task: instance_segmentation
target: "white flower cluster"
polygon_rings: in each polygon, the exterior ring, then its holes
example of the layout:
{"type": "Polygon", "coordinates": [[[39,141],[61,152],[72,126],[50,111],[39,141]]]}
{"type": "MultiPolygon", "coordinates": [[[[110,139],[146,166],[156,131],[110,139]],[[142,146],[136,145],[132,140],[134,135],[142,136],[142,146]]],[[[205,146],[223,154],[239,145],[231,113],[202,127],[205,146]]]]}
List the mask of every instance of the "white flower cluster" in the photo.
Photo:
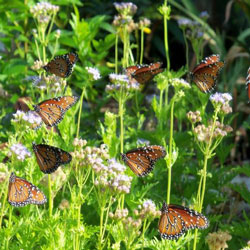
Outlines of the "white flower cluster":
{"type": "Polygon", "coordinates": [[[99,162],[95,162],[93,166],[94,171],[96,172],[97,176],[94,183],[96,186],[100,186],[104,188],[108,188],[112,191],[120,193],[129,193],[131,185],[132,177],[130,177],[124,174],[124,172],[126,169],[126,167],[118,162],[114,159],[109,160],[108,165],[107,167],[104,163],[103,163],[101,159],[99,159],[99,162]]]}
{"type": "Polygon", "coordinates": [[[156,217],[160,216],[160,211],[156,209],[156,205],[155,204],[152,200],[148,199],[149,200],[146,200],[142,203],[143,204],[138,206],[138,210],[135,210],[135,214],[141,218],[142,219],[146,217],[151,217],[152,219],[156,217]]]}
{"type": "Polygon", "coordinates": [[[227,103],[232,100],[232,96],[228,93],[222,93],[216,92],[216,93],[210,96],[210,98],[211,102],[216,103],[218,103],[222,105],[223,104],[227,103]]]}
{"type": "Polygon", "coordinates": [[[12,156],[13,154],[16,155],[17,159],[23,161],[26,159],[24,158],[31,157],[31,154],[25,146],[19,143],[15,144],[13,144],[10,148],[12,156]]]}
{"type": "Polygon", "coordinates": [[[50,20],[51,19],[51,15],[57,13],[59,10],[59,6],[53,5],[51,3],[45,2],[41,2],[39,3],[38,3],[32,7],[31,6],[30,11],[35,18],[37,18],[38,22],[41,23],[47,24],[50,20]]]}
{"type": "Polygon", "coordinates": [[[119,91],[121,87],[129,91],[138,90],[140,89],[140,86],[138,82],[132,82],[130,81],[128,76],[124,74],[117,74],[111,73],[109,76],[109,78],[112,84],[110,84],[106,85],[106,91],[109,92],[115,91],[119,91]]]}
{"type": "Polygon", "coordinates": [[[37,126],[42,123],[42,120],[40,116],[34,111],[29,111],[25,113],[25,112],[18,110],[17,111],[14,115],[13,113],[14,119],[12,119],[12,122],[17,123],[21,122],[22,121],[26,122],[29,125],[37,125],[37,126]]]}
{"type": "Polygon", "coordinates": [[[191,88],[190,84],[188,82],[181,78],[174,78],[170,80],[170,83],[175,87],[191,88]]]}
{"type": "Polygon", "coordinates": [[[85,67],[85,68],[88,72],[90,76],[91,79],[94,80],[99,80],[101,77],[99,70],[97,68],[89,67],[85,67]]]}
{"type": "Polygon", "coordinates": [[[121,14],[127,16],[127,15],[132,16],[136,13],[137,9],[137,6],[131,2],[125,2],[119,3],[115,2],[114,5],[117,11],[121,14]]]}
{"type": "Polygon", "coordinates": [[[129,77],[127,75],[123,74],[119,74],[111,73],[110,75],[109,73],[109,78],[112,83],[123,84],[129,84],[129,77]]]}

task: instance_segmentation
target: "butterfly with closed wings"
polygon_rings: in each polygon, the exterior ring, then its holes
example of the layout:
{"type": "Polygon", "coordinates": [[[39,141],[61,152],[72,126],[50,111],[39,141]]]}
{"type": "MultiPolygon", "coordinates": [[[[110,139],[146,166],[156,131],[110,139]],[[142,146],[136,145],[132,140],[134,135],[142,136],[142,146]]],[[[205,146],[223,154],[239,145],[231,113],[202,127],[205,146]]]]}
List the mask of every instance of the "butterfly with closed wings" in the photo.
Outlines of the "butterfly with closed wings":
{"type": "Polygon", "coordinates": [[[34,152],[39,166],[41,171],[46,174],[49,174],[54,172],[61,165],[67,164],[68,163],[72,160],[72,156],[67,152],[59,148],[51,146],[44,144],[38,144],[32,143],[34,152]]]}
{"type": "Polygon", "coordinates": [[[159,233],[160,231],[161,238],[166,239],[172,240],[177,239],[184,234],[187,230],[196,228],[199,229],[204,229],[208,227],[209,223],[208,219],[203,215],[194,210],[188,208],[183,206],[170,204],[167,205],[164,201],[163,204],[161,211],[161,215],[158,226],[159,233]]]}
{"type": "Polygon", "coordinates": [[[143,177],[149,174],[153,169],[156,161],[161,158],[165,157],[166,153],[164,147],[156,145],[151,145],[153,146],[146,146],[131,150],[124,154],[122,154],[121,153],[122,159],[138,177],[143,177]]]}
{"type": "Polygon", "coordinates": [[[190,72],[191,79],[197,86],[201,91],[205,93],[209,92],[215,87],[218,76],[220,71],[223,67],[224,66],[224,62],[220,60],[220,56],[218,55],[212,55],[208,57],[207,57],[199,64],[194,68],[192,72],[190,72]]]}
{"type": "Polygon", "coordinates": [[[40,205],[46,203],[47,201],[46,197],[43,192],[39,190],[39,188],[34,185],[26,180],[22,178],[18,177],[12,172],[10,178],[9,177],[8,198],[8,202],[13,206],[17,207],[21,207],[30,204],[40,205]]]}
{"type": "Polygon", "coordinates": [[[64,116],[65,112],[77,102],[78,98],[79,97],[73,96],[65,96],[61,97],[57,97],[52,99],[46,100],[36,105],[33,105],[34,109],[39,116],[41,117],[43,121],[47,126],[52,127],[56,125],[61,122],[64,116]]]}
{"type": "Polygon", "coordinates": [[[135,82],[135,81],[141,84],[143,84],[150,81],[151,80],[158,74],[162,72],[165,69],[161,68],[162,64],[161,62],[155,62],[157,63],[152,63],[148,65],[147,64],[137,65],[130,66],[125,69],[124,72],[129,78],[130,80],[130,82],[135,82]]]}
{"type": "Polygon", "coordinates": [[[73,52],[62,55],[58,56],[57,56],[46,65],[42,68],[45,69],[47,73],[48,72],[62,78],[66,78],[70,76],[72,74],[74,66],[78,59],[78,55],[75,53],[73,52]]]}

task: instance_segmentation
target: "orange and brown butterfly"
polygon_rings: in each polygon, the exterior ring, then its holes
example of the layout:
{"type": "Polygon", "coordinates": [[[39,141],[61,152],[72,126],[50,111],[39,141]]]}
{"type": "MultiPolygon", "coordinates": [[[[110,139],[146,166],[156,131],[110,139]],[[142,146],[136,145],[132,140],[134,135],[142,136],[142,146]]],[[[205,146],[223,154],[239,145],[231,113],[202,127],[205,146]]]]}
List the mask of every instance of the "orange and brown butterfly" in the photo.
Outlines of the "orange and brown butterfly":
{"type": "Polygon", "coordinates": [[[187,230],[192,229],[204,229],[208,227],[209,226],[209,222],[207,218],[203,215],[194,210],[188,208],[180,205],[168,204],[167,205],[164,201],[163,204],[161,211],[161,215],[158,226],[159,233],[160,231],[161,238],[166,239],[173,240],[177,239],[184,234],[187,230]]]}
{"type": "Polygon", "coordinates": [[[131,150],[124,154],[121,154],[122,158],[122,159],[138,177],[143,177],[149,174],[153,169],[156,161],[161,158],[165,157],[166,153],[164,147],[156,145],[151,145],[153,146],[147,146],[138,148],[131,150]]]}
{"type": "Polygon", "coordinates": [[[67,152],[59,148],[51,146],[44,144],[35,144],[33,141],[32,146],[33,144],[33,150],[35,154],[37,161],[41,171],[46,174],[49,174],[54,172],[61,165],[67,164],[68,163],[72,160],[72,156],[67,152]]]}
{"type": "Polygon", "coordinates": [[[57,97],[52,99],[46,100],[36,105],[33,105],[34,109],[36,112],[42,119],[44,123],[48,126],[52,127],[56,125],[61,122],[64,116],[65,112],[77,102],[78,98],[79,97],[73,96],[65,96],[61,97],[57,97]]]}
{"type": "Polygon", "coordinates": [[[129,78],[130,80],[130,82],[137,82],[141,84],[143,84],[150,81],[151,80],[158,74],[162,72],[165,69],[161,68],[162,64],[161,62],[155,62],[157,63],[152,63],[148,65],[147,64],[137,65],[130,66],[125,69],[124,72],[129,78]]]}
{"type": "Polygon", "coordinates": [[[48,72],[62,78],[66,78],[70,76],[72,74],[74,66],[78,59],[78,57],[77,53],[71,52],[66,54],[58,56],[57,56],[53,59],[46,65],[42,68],[44,69],[48,72]]]}
{"type": "Polygon", "coordinates": [[[12,171],[10,178],[9,177],[8,198],[8,202],[13,206],[17,207],[21,207],[30,204],[40,205],[46,203],[47,201],[46,197],[42,191],[37,187],[23,178],[17,177],[12,171]]]}
{"type": "Polygon", "coordinates": [[[247,73],[246,84],[248,95],[249,101],[247,102],[250,102],[250,68],[249,66],[247,73]]]}
{"type": "Polygon", "coordinates": [[[224,62],[220,60],[220,56],[218,55],[212,55],[208,57],[207,57],[198,64],[190,73],[191,79],[197,86],[201,91],[205,93],[209,92],[213,89],[216,84],[217,79],[220,71],[224,66],[224,62]]]}

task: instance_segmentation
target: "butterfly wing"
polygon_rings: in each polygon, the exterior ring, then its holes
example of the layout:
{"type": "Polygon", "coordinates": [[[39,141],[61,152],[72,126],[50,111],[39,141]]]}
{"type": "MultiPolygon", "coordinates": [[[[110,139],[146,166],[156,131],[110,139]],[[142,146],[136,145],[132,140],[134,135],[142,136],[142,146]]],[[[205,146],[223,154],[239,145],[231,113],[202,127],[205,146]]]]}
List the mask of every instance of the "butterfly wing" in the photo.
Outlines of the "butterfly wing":
{"type": "Polygon", "coordinates": [[[147,65],[143,65],[139,67],[138,68],[138,69],[131,74],[132,78],[134,78],[138,83],[143,84],[153,79],[155,75],[159,74],[159,73],[163,72],[163,69],[161,68],[162,64],[161,62],[157,62],[147,65]]]}
{"type": "Polygon", "coordinates": [[[68,163],[72,160],[72,156],[67,152],[59,148],[58,148],[43,144],[38,144],[37,146],[34,142],[33,145],[33,150],[36,156],[37,162],[39,166],[41,171],[44,173],[49,174],[53,172],[61,165],[67,164],[68,163]]]}
{"type": "Polygon", "coordinates": [[[137,176],[141,177],[145,176],[151,172],[153,170],[155,161],[165,156],[166,154],[165,150],[163,147],[156,145],[152,145],[154,146],[150,146],[142,147],[128,151],[126,154],[122,154],[122,158],[124,161],[137,176]]]}
{"type": "Polygon", "coordinates": [[[248,93],[249,103],[250,101],[250,66],[247,73],[246,84],[248,93]]]}
{"type": "Polygon", "coordinates": [[[78,59],[78,55],[77,54],[72,52],[73,53],[64,54],[66,55],[57,56],[46,65],[43,67],[46,71],[59,77],[65,78],[71,75],[74,66],[78,59]]]}
{"type": "Polygon", "coordinates": [[[174,240],[172,239],[177,239],[182,235],[188,230],[197,228],[198,229],[204,229],[208,227],[209,223],[208,219],[203,215],[194,210],[188,208],[183,206],[177,205],[168,205],[164,202],[161,210],[162,212],[158,227],[162,238],[167,239],[174,240]]]}
{"type": "Polygon", "coordinates": [[[192,80],[194,81],[197,86],[201,91],[206,93],[213,89],[216,83],[217,78],[220,71],[223,67],[225,62],[219,61],[220,59],[219,55],[211,55],[211,56],[204,59],[200,64],[195,67],[191,73],[192,80]]]}
{"type": "Polygon", "coordinates": [[[42,102],[37,105],[34,105],[34,110],[39,114],[43,121],[46,125],[51,127],[56,125],[61,122],[64,116],[65,112],[77,102],[78,98],[75,96],[66,96],[62,97],[59,97],[47,100],[42,102]]]}
{"type": "Polygon", "coordinates": [[[9,183],[8,194],[8,201],[11,205],[16,207],[20,207],[24,206],[28,204],[44,204],[47,200],[45,195],[35,186],[26,180],[16,176],[13,172],[10,177],[9,183]]]}

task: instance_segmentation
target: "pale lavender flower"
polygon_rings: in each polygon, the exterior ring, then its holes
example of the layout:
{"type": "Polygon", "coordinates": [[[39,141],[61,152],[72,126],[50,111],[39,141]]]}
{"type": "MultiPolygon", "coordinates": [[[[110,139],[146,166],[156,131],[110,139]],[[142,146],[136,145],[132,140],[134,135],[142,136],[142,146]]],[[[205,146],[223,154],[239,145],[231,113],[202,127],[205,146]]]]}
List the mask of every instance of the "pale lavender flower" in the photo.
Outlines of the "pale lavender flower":
{"type": "Polygon", "coordinates": [[[89,67],[85,67],[85,68],[88,72],[92,80],[97,80],[101,78],[99,70],[97,68],[89,67]]]}
{"type": "Polygon", "coordinates": [[[222,96],[226,102],[228,102],[232,100],[232,96],[228,93],[222,93],[222,96]]]}
{"type": "Polygon", "coordinates": [[[181,28],[185,28],[185,27],[193,25],[192,24],[192,20],[191,20],[187,18],[181,18],[177,21],[178,23],[178,24],[181,28]]]}
{"type": "Polygon", "coordinates": [[[204,19],[208,19],[209,17],[209,15],[207,11],[202,11],[200,14],[200,18],[204,19]]]}
{"type": "Polygon", "coordinates": [[[19,143],[15,144],[14,144],[10,147],[11,153],[12,154],[16,155],[17,159],[22,160],[20,161],[24,161],[26,157],[31,157],[31,154],[25,146],[19,143]]]}
{"type": "Polygon", "coordinates": [[[128,76],[123,74],[119,74],[111,73],[110,75],[109,73],[109,78],[112,83],[123,84],[128,84],[129,82],[129,78],[128,76]]]}
{"type": "Polygon", "coordinates": [[[40,116],[34,111],[29,111],[25,113],[25,112],[18,110],[17,111],[14,115],[13,113],[13,115],[15,119],[12,119],[12,122],[17,123],[22,122],[20,121],[24,121],[30,124],[38,125],[42,123],[42,120],[40,116]]]}
{"type": "Polygon", "coordinates": [[[137,6],[134,4],[130,2],[125,2],[119,3],[115,2],[114,5],[117,11],[121,14],[126,16],[127,15],[132,16],[136,13],[137,9],[137,6]]]}
{"type": "Polygon", "coordinates": [[[137,145],[145,145],[143,146],[147,145],[146,146],[150,145],[150,141],[143,139],[139,138],[137,141],[137,145]]]}
{"type": "Polygon", "coordinates": [[[221,93],[216,92],[216,93],[210,96],[210,98],[209,98],[211,102],[216,103],[224,104],[225,103],[225,99],[223,97],[221,93]]]}
{"type": "Polygon", "coordinates": [[[226,103],[227,103],[232,100],[232,96],[228,93],[222,93],[216,92],[216,93],[210,96],[210,101],[215,104],[222,105],[226,103]]]}

